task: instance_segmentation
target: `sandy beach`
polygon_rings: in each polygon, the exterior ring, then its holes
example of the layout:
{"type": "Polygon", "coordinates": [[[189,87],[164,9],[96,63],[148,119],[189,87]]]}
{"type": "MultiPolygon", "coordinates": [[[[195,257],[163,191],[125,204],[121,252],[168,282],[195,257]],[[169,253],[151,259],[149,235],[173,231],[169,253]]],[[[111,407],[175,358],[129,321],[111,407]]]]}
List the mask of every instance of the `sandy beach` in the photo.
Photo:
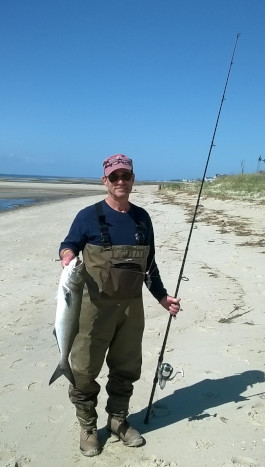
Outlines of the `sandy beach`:
{"type": "MultiPolygon", "coordinates": [[[[60,199],[0,214],[1,266],[0,286],[1,306],[0,349],[0,467],[39,467],[108,466],[133,467],[140,466],[219,467],[265,467],[265,384],[264,380],[265,360],[264,314],[265,292],[265,207],[256,203],[202,199],[198,219],[192,236],[184,273],[187,280],[182,281],[179,294],[183,309],[171,326],[164,361],[172,365],[177,376],[162,390],[157,386],[149,424],[143,424],[159,354],[168,320],[168,314],[144,287],[144,297],[146,322],[144,335],[142,377],[136,384],[131,404],[129,420],[144,436],[146,444],[139,448],[127,448],[120,442],[112,443],[105,430],[107,416],[105,412],[107,367],[103,367],[99,380],[102,389],[99,397],[98,414],[99,436],[104,447],[101,454],[93,458],[84,458],[79,451],[79,429],[74,407],[68,400],[68,382],[63,376],[49,387],[48,382],[58,362],[59,354],[53,332],[56,304],[56,293],[62,267],[58,259],[58,247],[68,231],[73,218],[80,209],[103,198],[101,186],[77,186],[79,197],[60,199]]],[[[133,190],[130,201],[147,209],[153,221],[156,243],[156,257],[162,278],[169,294],[174,295],[179,272],[190,227],[190,220],[196,201],[194,197],[185,195],[168,195],[151,185],[136,185],[133,190]]],[[[11,182],[10,191],[20,189],[16,182],[11,182]]],[[[63,193],[65,185],[57,185],[56,191],[63,193]]]]}

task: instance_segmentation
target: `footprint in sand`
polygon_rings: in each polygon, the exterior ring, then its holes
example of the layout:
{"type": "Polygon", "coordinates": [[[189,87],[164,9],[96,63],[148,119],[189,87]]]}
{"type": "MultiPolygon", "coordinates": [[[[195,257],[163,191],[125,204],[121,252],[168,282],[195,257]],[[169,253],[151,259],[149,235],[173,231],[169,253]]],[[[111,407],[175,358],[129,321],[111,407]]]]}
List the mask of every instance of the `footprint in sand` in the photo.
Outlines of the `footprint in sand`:
{"type": "Polygon", "coordinates": [[[210,440],[196,440],[195,444],[195,448],[201,450],[206,450],[213,446],[215,444],[210,440]]]}
{"type": "Polygon", "coordinates": [[[25,456],[21,455],[23,456],[17,456],[9,461],[8,464],[7,463],[5,467],[21,467],[26,465],[31,464],[31,460],[29,456],[25,456]]]}
{"type": "Polygon", "coordinates": [[[256,403],[256,404],[252,406],[250,412],[249,410],[248,415],[251,419],[253,424],[256,425],[260,426],[263,425],[265,426],[265,420],[264,405],[261,403],[256,403]]]}
{"type": "Polygon", "coordinates": [[[38,392],[42,387],[42,383],[35,381],[31,382],[27,387],[28,391],[31,392],[38,392]]]}
{"type": "Polygon", "coordinates": [[[49,422],[53,423],[57,423],[61,422],[61,420],[65,418],[65,410],[63,406],[59,405],[54,405],[49,408],[49,413],[48,418],[49,422]]]}
{"type": "Polygon", "coordinates": [[[32,346],[28,345],[24,345],[23,350],[26,351],[30,351],[34,349],[35,348],[31,345],[32,346]]]}
{"type": "Polygon", "coordinates": [[[0,395],[10,392],[15,390],[16,386],[12,383],[8,384],[7,384],[3,386],[0,390],[0,395]]]}
{"type": "Polygon", "coordinates": [[[23,360],[21,357],[20,359],[18,359],[12,362],[11,366],[10,364],[10,369],[15,369],[20,366],[20,362],[24,361],[23,360]]]}
{"type": "Polygon", "coordinates": [[[231,460],[233,466],[238,467],[256,467],[258,464],[253,459],[245,457],[233,457],[231,460]]]}
{"type": "Polygon", "coordinates": [[[43,368],[48,366],[47,362],[40,361],[40,362],[35,363],[35,366],[38,367],[43,368]]]}
{"type": "Polygon", "coordinates": [[[0,417],[0,424],[2,424],[8,422],[9,418],[10,418],[9,414],[1,414],[0,417]]]}

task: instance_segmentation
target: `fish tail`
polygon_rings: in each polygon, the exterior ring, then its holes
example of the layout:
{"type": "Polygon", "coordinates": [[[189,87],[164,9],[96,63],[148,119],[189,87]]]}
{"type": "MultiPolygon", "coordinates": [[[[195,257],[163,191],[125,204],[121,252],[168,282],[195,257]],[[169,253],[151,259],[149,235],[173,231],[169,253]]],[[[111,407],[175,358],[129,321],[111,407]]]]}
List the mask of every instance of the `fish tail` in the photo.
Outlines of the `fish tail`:
{"type": "Polygon", "coordinates": [[[75,388],[75,382],[73,374],[71,369],[69,363],[64,367],[63,367],[59,364],[53,374],[50,379],[49,384],[50,385],[61,376],[64,375],[75,388]]]}

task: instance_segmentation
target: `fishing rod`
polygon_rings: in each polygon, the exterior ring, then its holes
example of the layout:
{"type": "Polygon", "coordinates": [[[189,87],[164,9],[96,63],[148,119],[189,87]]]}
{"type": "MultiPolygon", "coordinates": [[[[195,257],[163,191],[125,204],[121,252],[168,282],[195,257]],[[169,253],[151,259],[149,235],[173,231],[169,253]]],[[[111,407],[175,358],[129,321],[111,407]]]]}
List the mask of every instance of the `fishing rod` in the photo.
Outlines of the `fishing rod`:
{"type": "MultiPolygon", "coordinates": [[[[191,225],[185,250],[179,274],[175,293],[174,297],[177,298],[181,280],[184,279],[183,273],[194,225],[200,201],[202,190],[205,180],[207,170],[212,150],[215,145],[214,142],[221,112],[229,79],[235,53],[240,33],[237,33],[236,39],[228,72],[222,97],[211,142],[205,167],[201,183],[196,205],[191,225]]],[[[167,363],[163,363],[163,359],[168,336],[173,315],[170,314],[167,326],[166,331],[158,361],[151,392],[144,423],[148,424],[149,416],[151,411],[153,399],[157,383],[159,383],[162,390],[165,386],[166,382],[173,379],[176,374],[172,377],[173,369],[171,365],[167,363]]]]}

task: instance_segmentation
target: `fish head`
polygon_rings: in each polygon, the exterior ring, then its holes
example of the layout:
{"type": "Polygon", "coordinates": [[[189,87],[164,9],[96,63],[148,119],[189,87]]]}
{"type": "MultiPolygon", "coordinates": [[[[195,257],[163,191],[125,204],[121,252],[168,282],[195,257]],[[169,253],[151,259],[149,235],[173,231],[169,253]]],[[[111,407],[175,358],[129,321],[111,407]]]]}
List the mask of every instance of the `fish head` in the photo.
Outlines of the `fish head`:
{"type": "Polygon", "coordinates": [[[74,259],[70,261],[69,265],[68,265],[64,268],[66,273],[65,282],[70,289],[71,285],[82,288],[85,279],[84,274],[84,264],[82,260],[81,261],[79,257],[75,257],[74,259]]]}

